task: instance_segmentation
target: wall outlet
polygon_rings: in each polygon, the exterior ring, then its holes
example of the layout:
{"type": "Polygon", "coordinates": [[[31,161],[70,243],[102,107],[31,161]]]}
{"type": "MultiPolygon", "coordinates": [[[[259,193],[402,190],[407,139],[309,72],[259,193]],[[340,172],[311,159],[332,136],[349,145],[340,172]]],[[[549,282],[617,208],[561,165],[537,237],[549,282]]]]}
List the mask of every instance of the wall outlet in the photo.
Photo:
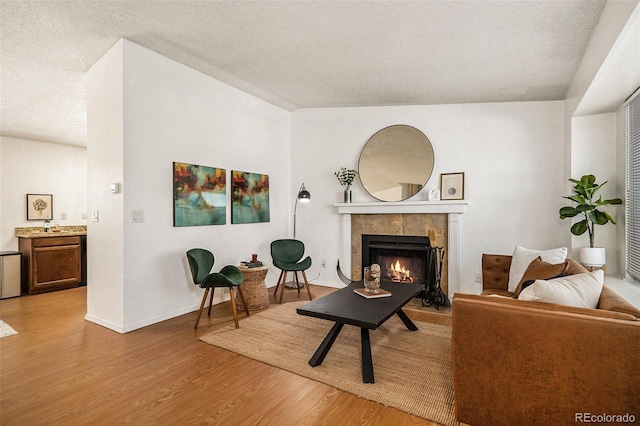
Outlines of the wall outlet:
{"type": "Polygon", "coordinates": [[[321,260],[321,266],[322,268],[326,268],[326,260],[322,259],[324,260],[321,260]]]}
{"type": "Polygon", "coordinates": [[[87,218],[87,214],[86,212],[82,212],[81,214],[81,218],[84,220],[88,219],[87,218]]]}
{"type": "Polygon", "coordinates": [[[99,210],[95,210],[92,214],[92,221],[95,222],[99,222],[99,210]]]}
{"type": "Polygon", "coordinates": [[[475,276],[475,282],[478,283],[482,283],[482,278],[481,273],[476,273],[475,276]]]}
{"type": "Polygon", "coordinates": [[[61,212],[60,215],[60,220],[67,220],[67,213],[65,212],[61,212]]]}

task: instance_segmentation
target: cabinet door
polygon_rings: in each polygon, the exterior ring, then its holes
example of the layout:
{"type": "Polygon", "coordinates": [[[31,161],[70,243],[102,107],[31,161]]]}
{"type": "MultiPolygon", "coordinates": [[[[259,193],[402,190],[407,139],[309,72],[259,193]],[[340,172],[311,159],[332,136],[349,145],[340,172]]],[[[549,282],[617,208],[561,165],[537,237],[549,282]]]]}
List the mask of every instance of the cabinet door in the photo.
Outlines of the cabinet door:
{"type": "Polygon", "coordinates": [[[37,288],[66,285],[78,285],[81,279],[80,244],[75,244],[71,245],[42,247],[33,247],[33,280],[32,287],[37,288]]]}

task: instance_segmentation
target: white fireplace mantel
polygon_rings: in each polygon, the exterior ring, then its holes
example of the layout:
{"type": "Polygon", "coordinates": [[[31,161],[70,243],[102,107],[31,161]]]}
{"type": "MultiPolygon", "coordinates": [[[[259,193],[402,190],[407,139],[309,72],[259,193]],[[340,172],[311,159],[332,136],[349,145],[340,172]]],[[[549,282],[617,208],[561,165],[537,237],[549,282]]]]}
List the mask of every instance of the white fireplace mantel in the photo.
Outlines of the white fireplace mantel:
{"type": "Polygon", "coordinates": [[[334,205],[342,216],[342,246],[341,257],[344,271],[351,271],[351,214],[413,214],[417,213],[428,214],[448,214],[448,295],[451,301],[454,293],[460,289],[460,227],[461,215],[465,212],[468,202],[463,200],[453,201],[419,201],[383,202],[338,203],[334,205]]]}
{"type": "Polygon", "coordinates": [[[392,202],[371,202],[349,203],[338,203],[333,205],[338,209],[338,214],[389,214],[420,213],[435,214],[439,213],[452,214],[463,214],[468,202],[463,200],[456,200],[454,201],[414,201],[392,202]]]}

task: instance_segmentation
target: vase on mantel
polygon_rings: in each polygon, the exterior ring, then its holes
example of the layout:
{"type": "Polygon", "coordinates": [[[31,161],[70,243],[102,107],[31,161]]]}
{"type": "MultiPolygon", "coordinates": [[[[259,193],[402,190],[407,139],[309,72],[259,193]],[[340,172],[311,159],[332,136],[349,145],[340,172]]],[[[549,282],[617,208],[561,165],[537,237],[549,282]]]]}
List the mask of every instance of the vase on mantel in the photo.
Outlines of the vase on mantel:
{"type": "Polygon", "coordinates": [[[345,189],[344,192],[344,203],[351,203],[352,201],[352,193],[351,189],[345,189]]]}

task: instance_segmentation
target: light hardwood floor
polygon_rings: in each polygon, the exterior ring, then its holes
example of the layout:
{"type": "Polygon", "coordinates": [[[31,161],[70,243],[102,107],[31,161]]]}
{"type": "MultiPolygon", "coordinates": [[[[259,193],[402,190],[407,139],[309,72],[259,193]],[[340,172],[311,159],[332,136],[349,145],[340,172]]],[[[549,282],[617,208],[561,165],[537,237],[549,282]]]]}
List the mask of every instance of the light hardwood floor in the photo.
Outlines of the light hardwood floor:
{"type": "MultiPolygon", "coordinates": [[[[210,319],[204,311],[198,330],[194,330],[195,312],[122,335],[84,320],[86,309],[86,287],[0,301],[0,317],[20,334],[0,339],[0,425],[85,425],[92,424],[176,425],[199,424],[252,425],[429,425],[436,424],[395,409],[362,399],[334,388],[199,341],[199,336],[231,323],[233,319],[229,302],[215,305],[210,319]]],[[[415,319],[450,325],[450,316],[410,310],[407,314],[415,319]]],[[[285,302],[306,299],[290,289],[285,294],[285,302]]],[[[314,298],[333,290],[312,285],[314,298]]]]}

